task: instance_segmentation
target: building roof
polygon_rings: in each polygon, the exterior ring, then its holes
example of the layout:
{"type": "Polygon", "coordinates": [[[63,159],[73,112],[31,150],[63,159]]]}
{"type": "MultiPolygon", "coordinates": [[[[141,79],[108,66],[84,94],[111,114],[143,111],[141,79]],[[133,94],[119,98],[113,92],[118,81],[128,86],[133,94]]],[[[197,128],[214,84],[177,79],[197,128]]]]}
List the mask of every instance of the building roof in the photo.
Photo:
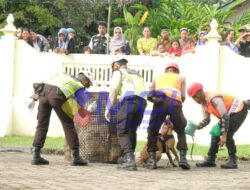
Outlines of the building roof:
{"type": "Polygon", "coordinates": [[[227,8],[232,9],[243,3],[247,1],[248,0],[232,0],[232,1],[228,3],[221,6],[220,8],[223,9],[229,9],[227,8]]]}

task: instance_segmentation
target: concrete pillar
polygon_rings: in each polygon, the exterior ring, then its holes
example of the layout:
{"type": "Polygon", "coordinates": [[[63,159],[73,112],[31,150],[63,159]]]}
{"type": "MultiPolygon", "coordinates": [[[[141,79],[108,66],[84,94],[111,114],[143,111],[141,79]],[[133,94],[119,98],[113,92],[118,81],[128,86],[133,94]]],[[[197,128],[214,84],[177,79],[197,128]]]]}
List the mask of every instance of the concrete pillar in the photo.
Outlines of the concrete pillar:
{"type": "Polygon", "coordinates": [[[16,39],[15,35],[16,31],[16,27],[13,25],[14,21],[13,15],[9,14],[7,18],[7,25],[2,29],[0,31],[4,33],[4,35],[0,41],[1,62],[0,77],[0,84],[1,88],[0,99],[0,136],[3,136],[11,130],[12,124],[12,99],[13,95],[14,79],[14,73],[15,51],[15,47],[16,39]]]}
{"type": "Polygon", "coordinates": [[[217,28],[218,28],[218,24],[216,20],[214,19],[211,20],[210,26],[211,30],[210,31],[206,36],[207,40],[208,38],[208,42],[207,44],[209,48],[208,48],[211,55],[210,57],[209,55],[209,59],[214,70],[217,75],[213,76],[211,76],[211,86],[213,83],[213,87],[209,89],[217,92],[220,88],[220,86],[219,86],[221,78],[221,73],[220,54],[220,43],[221,37],[218,33],[217,28]]]}

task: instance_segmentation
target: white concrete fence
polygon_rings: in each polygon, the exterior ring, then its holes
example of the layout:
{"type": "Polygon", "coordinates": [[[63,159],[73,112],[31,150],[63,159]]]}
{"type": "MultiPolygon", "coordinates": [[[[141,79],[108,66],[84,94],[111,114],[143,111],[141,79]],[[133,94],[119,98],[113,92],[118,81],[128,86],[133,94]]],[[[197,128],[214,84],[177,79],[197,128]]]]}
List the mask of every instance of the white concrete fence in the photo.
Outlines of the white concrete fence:
{"type": "MultiPolygon", "coordinates": [[[[16,29],[13,24],[14,20],[13,16],[10,14],[7,19],[7,24],[1,31],[5,34],[0,41],[0,85],[1,89],[0,98],[0,136],[9,135],[22,135],[33,136],[36,128],[36,123],[37,105],[32,113],[28,110],[27,105],[30,100],[29,96],[33,93],[32,83],[46,79],[58,73],[65,72],[69,74],[75,75],[82,70],[89,70],[94,73],[95,83],[89,91],[108,90],[109,81],[111,74],[111,63],[115,56],[107,55],[88,55],[80,54],[60,55],[52,53],[39,53],[25,42],[22,40],[17,40],[15,36],[16,29]]],[[[195,81],[202,82],[206,90],[213,91],[218,91],[232,94],[238,96],[243,99],[250,99],[250,90],[248,83],[250,76],[250,58],[246,58],[236,54],[227,47],[221,46],[218,42],[220,37],[217,32],[216,27],[216,20],[211,25],[211,30],[208,36],[209,41],[207,45],[198,47],[195,54],[187,54],[181,57],[177,58],[142,56],[132,55],[123,57],[128,59],[130,67],[138,70],[144,78],[144,82],[148,88],[154,78],[164,71],[165,64],[173,61],[178,63],[181,70],[181,74],[185,75],[187,80],[187,85],[195,81]]],[[[183,105],[184,113],[187,119],[197,122],[202,118],[201,107],[188,97],[183,105]]],[[[236,144],[250,144],[249,136],[250,132],[250,120],[249,116],[235,136],[236,144]]],[[[216,119],[213,118],[211,124],[203,130],[197,131],[195,135],[195,141],[199,144],[209,144],[210,137],[209,132],[212,125],[216,123],[216,119]]],[[[61,124],[53,112],[51,119],[48,135],[53,137],[60,136],[64,136],[61,124]]],[[[146,140],[146,130],[152,105],[150,102],[146,109],[144,119],[138,131],[138,140],[146,140]]],[[[192,140],[188,136],[188,141],[192,140]]]]}

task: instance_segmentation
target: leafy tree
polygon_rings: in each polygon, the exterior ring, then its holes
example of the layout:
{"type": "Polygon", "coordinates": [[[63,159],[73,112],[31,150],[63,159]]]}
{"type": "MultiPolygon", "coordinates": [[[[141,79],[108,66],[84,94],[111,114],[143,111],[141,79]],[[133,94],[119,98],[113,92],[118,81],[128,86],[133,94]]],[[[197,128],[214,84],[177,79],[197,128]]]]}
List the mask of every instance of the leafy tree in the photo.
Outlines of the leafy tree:
{"type": "Polygon", "coordinates": [[[16,27],[22,27],[35,28],[40,33],[46,36],[50,35],[56,38],[59,28],[64,27],[73,27],[76,31],[76,36],[80,47],[88,44],[91,36],[97,33],[98,21],[107,21],[108,9],[108,3],[112,2],[112,11],[111,20],[113,20],[111,27],[112,28],[116,25],[122,26],[126,36],[130,42],[133,52],[136,52],[136,40],[141,36],[143,26],[148,24],[152,29],[152,36],[157,37],[160,33],[161,26],[168,26],[172,38],[179,38],[179,28],[184,27],[189,28],[191,36],[195,36],[200,30],[209,30],[209,24],[212,18],[218,19],[219,29],[222,33],[226,28],[232,28],[236,30],[243,25],[249,23],[250,19],[250,10],[246,11],[242,16],[237,16],[232,23],[225,22],[229,16],[233,16],[233,12],[229,9],[219,9],[219,4],[231,2],[233,0],[177,0],[90,0],[6,0],[0,0],[0,29],[6,24],[6,18],[10,12],[14,15],[16,27]],[[140,21],[146,11],[149,14],[143,24],[140,21]]]}
{"type": "MultiPolygon", "coordinates": [[[[61,27],[62,23],[59,19],[52,15],[48,9],[42,6],[40,6],[38,1],[34,0],[18,0],[14,1],[8,0],[0,0],[0,19],[1,27],[6,24],[5,23],[6,17],[7,17],[9,13],[13,13],[13,15],[15,19],[15,23],[16,27],[21,27],[34,28],[38,30],[40,32],[47,34],[53,33],[53,28],[56,27],[61,27]]],[[[58,8],[60,7],[55,7],[58,8]]]]}
{"type": "MultiPolygon", "coordinates": [[[[107,5],[108,1],[98,0],[73,0],[69,1],[63,0],[0,0],[0,27],[2,28],[6,23],[6,19],[9,13],[12,13],[15,19],[15,27],[21,27],[34,28],[40,33],[46,36],[52,36],[54,39],[57,35],[58,30],[62,27],[66,28],[71,27],[75,29],[77,41],[79,42],[79,46],[87,45],[89,41],[91,36],[97,32],[97,26],[99,21],[106,21],[107,17],[107,5]]],[[[113,12],[114,16],[120,14],[120,8],[116,8],[113,12]]]]}
{"type": "Polygon", "coordinates": [[[250,21],[250,10],[245,12],[242,16],[236,17],[233,23],[226,22],[227,18],[234,15],[234,12],[230,9],[221,9],[217,6],[211,6],[207,3],[213,4],[217,2],[213,1],[204,1],[200,0],[195,3],[191,1],[183,0],[159,0],[157,5],[153,8],[146,6],[142,3],[129,5],[124,8],[124,18],[114,19],[114,24],[120,24],[125,30],[125,34],[129,41],[132,41],[131,45],[135,45],[135,41],[140,37],[141,30],[143,26],[138,24],[141,16],[142,16],[142,13],[147,11],[149,15],[144,24],[150,26],[152,29],[152,36],[156,37],[160,35],[160,31],[163,26],[169,27],[171,38],[179,38],[179,29],[183,27],[188,28],[191,36],[195,38],[200,30],[210,31],[210,23],[213,17],[218,21],[219,27],[219,31],[222,35],[226,28],[236,28],[236,29],[250,21]]]}
{"type": "Polygon", "coordinates": [[[130,46],[131,48],[131,52],[132,54],[136,54],[137,52],[136,44],[139,37],[140,37],[143,22],[140,23],[141,19],[142,14],[143,16],[143,11],[137,11],[135,15],[134,16],[124,7],[123,11],[124,15],[124,19],[122,18],[115,19],[114,22],[115,23],[119,25],[123,25],[124,26],[123,29],[125,30],[124,34],[129,41],[130,46]]]}

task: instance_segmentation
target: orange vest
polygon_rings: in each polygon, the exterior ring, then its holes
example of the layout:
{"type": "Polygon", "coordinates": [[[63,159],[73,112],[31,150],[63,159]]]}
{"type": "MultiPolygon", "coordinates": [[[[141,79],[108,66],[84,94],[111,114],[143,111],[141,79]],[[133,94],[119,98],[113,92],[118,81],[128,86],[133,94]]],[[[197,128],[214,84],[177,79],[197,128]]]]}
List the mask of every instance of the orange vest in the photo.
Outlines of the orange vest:
{"type": "Polygon", "coordinates": [[[158,91],[163,91],[166,95],[167,96],[171,98],[175,99],[180,102],[182,102],[181,97],[181,90],[184,79],[185,78],[179,75],[180,74],[170,73],[164,73],[155,80],[155,90],[158,91]]]}
{"type": "Polygon", "coordinates": [[[205,110],[206,110],[210,113],[214,115],[218,118],[221,119],[222,117],[220,114],[213,105],[211,101],[214,97],[222,97],[224,102],[224,104],[228,114],[232,113],[236,113],[242,110],[243,108],[243,102],[236,97],[230,95],[222,94],[208,93],[207,91],[206,96],[206,98],[207,106],[204,106],[205,110]]]}

